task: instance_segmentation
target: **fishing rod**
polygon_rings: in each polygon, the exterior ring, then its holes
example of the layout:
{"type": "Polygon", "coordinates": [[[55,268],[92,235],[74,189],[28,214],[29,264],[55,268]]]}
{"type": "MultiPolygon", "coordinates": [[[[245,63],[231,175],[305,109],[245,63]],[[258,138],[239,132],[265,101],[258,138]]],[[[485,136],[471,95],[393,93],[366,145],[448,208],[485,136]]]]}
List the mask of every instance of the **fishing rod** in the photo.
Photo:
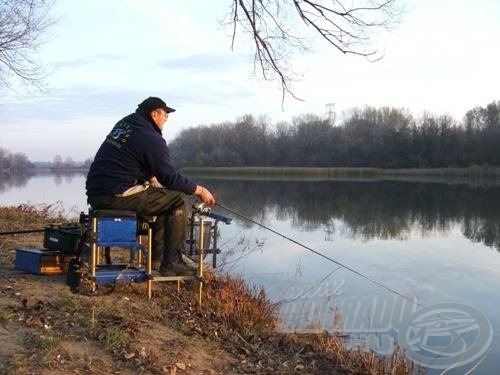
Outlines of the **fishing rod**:
{"type": "Polygon", "coordinates": [[[248,217],[219,203],[215,203],[215,205],[235,215],[267,230],[309,251],[341,267],[365,279],[374,284],[379,286],[388,291],[410,302],[423,309],[427,309],[427,307],[406,296],[394,289],[385,285],[378,281],[370,277],[365,275],[359,271],[332,258],[292,238],[248,217]]]}
{"type": "Polygon", "coordinates": [[[0,232],[0,236],[5,235],[11,235],[29,233],[33,233],[44,232],[45,230],[45,228],[41,229],[37,229],[21,230],[14,231],[0,232]]]}

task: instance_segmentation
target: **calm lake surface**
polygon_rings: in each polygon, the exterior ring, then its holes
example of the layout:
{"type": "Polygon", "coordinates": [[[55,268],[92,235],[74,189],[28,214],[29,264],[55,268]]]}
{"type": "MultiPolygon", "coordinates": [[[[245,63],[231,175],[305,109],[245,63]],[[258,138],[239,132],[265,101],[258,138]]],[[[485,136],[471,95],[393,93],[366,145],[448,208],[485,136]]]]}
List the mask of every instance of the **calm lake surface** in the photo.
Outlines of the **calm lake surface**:
{"type": "MultiPolygon", "coordinates": [[[[437,373],[454,366],[448,373],[463,374],[475,367],[474,374],[497,374],[500,351],[500,253],[500,187],[493,184],[477,184],[388,181],[268,181],[215,179],[201,181],[215,192],[220,203],[273,229],[377,282],[372,282],[286,239],[217,208],[215,211],[234,218],[232,225],[220,224],[220,242],[219,271],[240,275],[250,283],[264,287],[270,297],[281,304],[282,331],[322,331],[350,333],[347,345],[359,345],[381,353],[391,353],[394,342],[403,346],[411,357],[428,369],[428,373],[437,373]],[[341,319],[335,318],[336,312],[341,314],[341,319]],[[392,292],[404,293],[404,298],[392,292]]],[[[0,205],[16,205],[22,203],[58,203],[68,217],[76,217],[80,211],[87,211],[84,190],[85,174],[67,175],[42,175],[0,179],[0,205]]]]}

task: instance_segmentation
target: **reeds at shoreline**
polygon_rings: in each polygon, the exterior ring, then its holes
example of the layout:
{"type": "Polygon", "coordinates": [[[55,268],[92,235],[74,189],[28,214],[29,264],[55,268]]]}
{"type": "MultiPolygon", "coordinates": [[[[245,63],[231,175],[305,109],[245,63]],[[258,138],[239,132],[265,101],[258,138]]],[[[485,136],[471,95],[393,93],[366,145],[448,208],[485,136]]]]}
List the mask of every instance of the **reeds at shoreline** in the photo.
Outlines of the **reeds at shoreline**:
{"type": "Polygon", "coordinates": [[[205,177],[234,178],[285,178],[318,179],[394,179],[437,178],[496,179],[500,179],[500,168],[496,167],[482,166],[474,166],[466,168],[422,168],[400,169],[364,168],[344,168],[336,167],[332,168],[308,167],[186,167],[181,170],[187,174],[205,177]]]}

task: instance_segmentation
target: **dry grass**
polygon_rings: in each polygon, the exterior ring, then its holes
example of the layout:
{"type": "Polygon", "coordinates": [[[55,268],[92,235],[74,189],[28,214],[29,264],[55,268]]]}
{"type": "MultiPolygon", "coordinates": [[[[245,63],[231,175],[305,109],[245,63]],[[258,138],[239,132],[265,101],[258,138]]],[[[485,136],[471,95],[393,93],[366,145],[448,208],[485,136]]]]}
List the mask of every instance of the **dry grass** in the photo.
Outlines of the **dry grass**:
{"type": "Polygon", "coordinates": [[[242,278],[232,277],[228,275],[217,277],[209,274],[205,300],[207,307],[214,313],[219,315],[221,320],[229,326],[234,328],[241,335],[246,338],[262,335],[268,336],[274,334],[277,324],[277,317],[278,305],[270,302],[267,298],[263,288],[249,287],[242,278]]]}
{"type": "Polygon", "coordinates": [[[35,205],[22,204],[18,206],[8,206],[0,207],[0,231],[10,231],[42,228],[50,223],[59,222],[65,222],[66,220],[62,215],[62,207],[60,203],[58,203],[51,205],[47,205],[43,204],[35,205]]]}
{"type": "Polygon", "coordinates": [[[369,352],[359,349],[346,349],[342,341],[342,337],[340,337],[323,332],[311,335],[304,335],[298,340],[304,340],[312,345],[315,350],[322,350],[328,353],[332,353],[337,359],[339,366],[345,373],[352,374],[371,374],[375,375],[390,374],[412,374],[423,373],[423,369],[418,368],[413,362],[408,361],[404,353],[399,348],[395,348],[393,355],[389,357],[380,356],[373,352],[369,352]]]}

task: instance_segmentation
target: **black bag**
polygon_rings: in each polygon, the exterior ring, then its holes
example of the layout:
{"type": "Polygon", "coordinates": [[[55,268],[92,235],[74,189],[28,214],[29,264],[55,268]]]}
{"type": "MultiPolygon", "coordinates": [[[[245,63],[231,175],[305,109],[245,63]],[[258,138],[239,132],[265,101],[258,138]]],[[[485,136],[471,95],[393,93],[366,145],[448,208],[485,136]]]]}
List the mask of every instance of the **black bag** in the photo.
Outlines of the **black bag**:
{"type": "Polygon", "coordinates": [[[71,255],[76,254],[80,238],[80,229],[78,225],[71,224],[67,225],[52,225],[45,228],[44,235],[44,241],[43,246],[47,249],[60,251],[62,255],[71,255]]]}

